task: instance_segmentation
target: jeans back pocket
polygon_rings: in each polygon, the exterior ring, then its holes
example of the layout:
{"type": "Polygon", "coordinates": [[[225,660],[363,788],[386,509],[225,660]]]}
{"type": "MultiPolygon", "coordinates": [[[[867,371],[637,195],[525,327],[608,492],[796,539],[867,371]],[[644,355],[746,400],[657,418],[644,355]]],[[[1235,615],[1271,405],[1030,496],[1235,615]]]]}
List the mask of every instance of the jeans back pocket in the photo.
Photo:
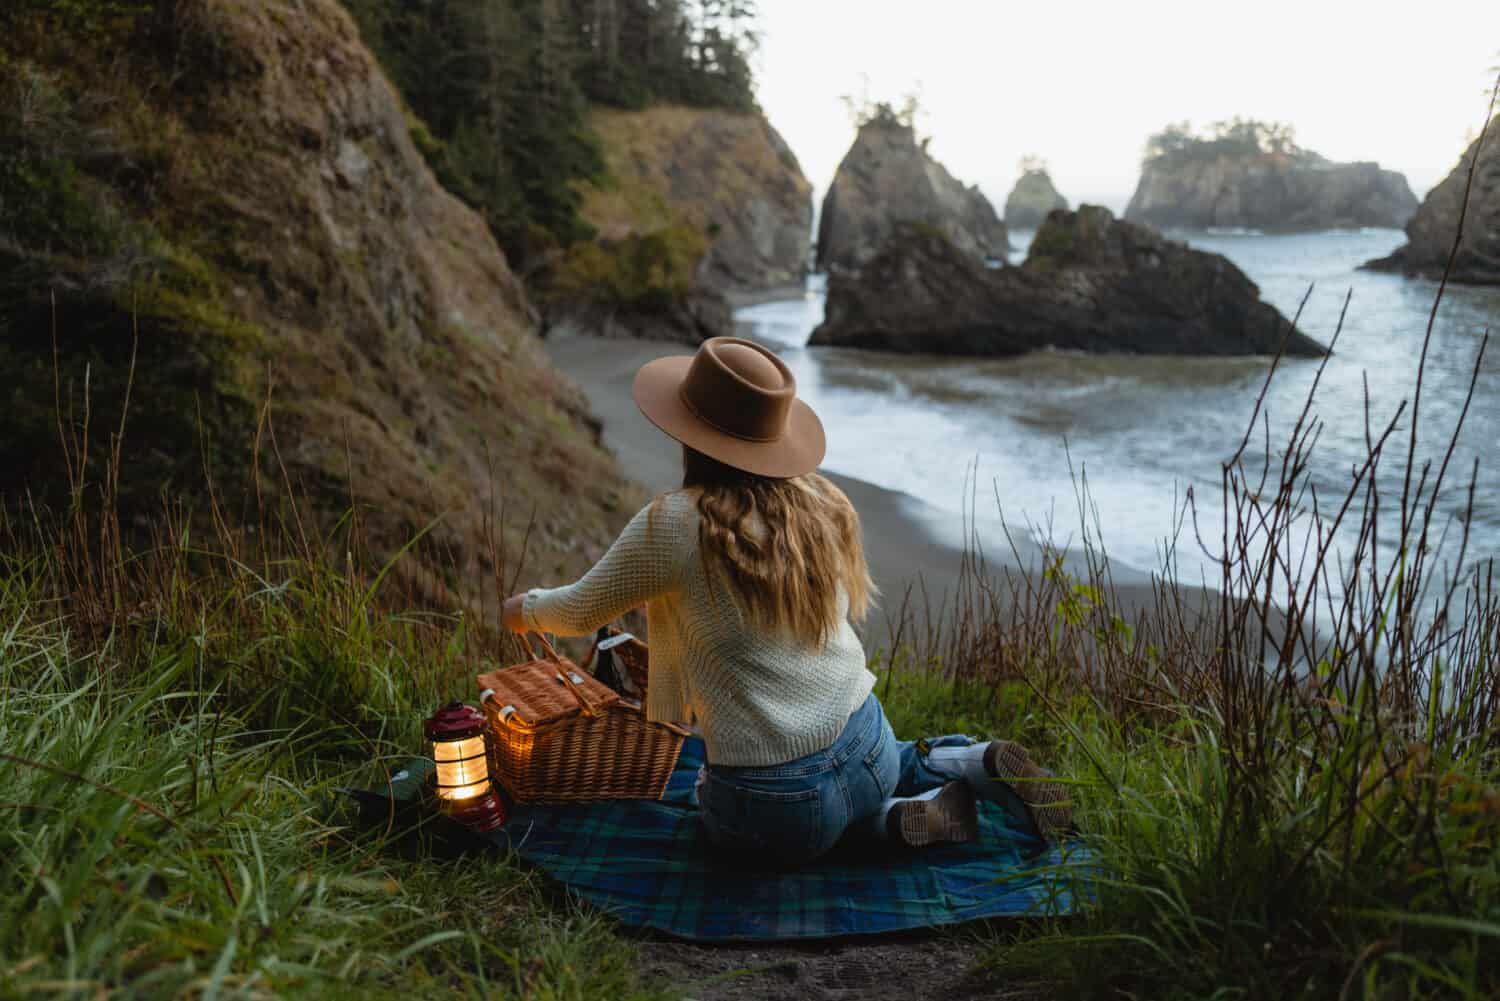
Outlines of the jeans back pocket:
{"type": "Polygon", "coordinates": [[[819,787],[772,790],[717,778],[710,774],[700,795],[703,823],[711,840],[722,849],[745,854],[741,861],[751,865],[762,863],[787,865],[808,860],[823,852],[823,810],[819,787]]]}

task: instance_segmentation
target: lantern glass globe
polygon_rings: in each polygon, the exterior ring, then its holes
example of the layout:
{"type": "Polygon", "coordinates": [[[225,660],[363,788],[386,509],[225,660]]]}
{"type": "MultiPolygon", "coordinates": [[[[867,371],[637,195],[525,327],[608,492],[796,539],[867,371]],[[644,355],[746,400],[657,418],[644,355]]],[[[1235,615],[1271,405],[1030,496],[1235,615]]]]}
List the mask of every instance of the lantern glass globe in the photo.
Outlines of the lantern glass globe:
{"type": "Polygon", "coordinates": [[[437,772],[437,789],[442,797],[449,800],[463,800],[484,794],[490,789],[484,737],[481,735],[459,740],[434,742],[433,749],[437,772]]]}

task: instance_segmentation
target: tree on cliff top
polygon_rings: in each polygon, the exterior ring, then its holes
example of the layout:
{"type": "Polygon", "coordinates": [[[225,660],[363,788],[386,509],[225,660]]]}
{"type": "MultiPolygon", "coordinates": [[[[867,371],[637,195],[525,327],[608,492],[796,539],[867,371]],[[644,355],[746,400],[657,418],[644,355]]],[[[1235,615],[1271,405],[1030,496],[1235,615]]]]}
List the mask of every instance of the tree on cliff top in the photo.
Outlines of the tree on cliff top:
{"type": "Polygon", "coordinates": [[[1022,175],[1037,173],[1045,175],[1048,171],[1048,164],[1045,158],[1036,153],[1028,153],[1022,157],[1018,163],[1018,169],[1022,175]]]}
{"type": "Polygon", "coordinates": [[[859,93],[841,95],[839,99],[844,106],[850,121],[856,130],[872,124],[878,127],[916,129],[920,118],[926,113],[921,96],[921,84],[917,83],[901,97],[899,103],[875,99],[871,94],[868,74],[861,74],[861,84],[859,93]]]}
{"type": "Polygon", "coordinates": [[[1298,160],[1315,158],[1315,154],[1301,148],[1295,142],[1295,128],[1288,123],[1269,122],[1237,116],[1213,123],[1206,134],[1197,132],[1188,120],[1170,124],[1147,140],[1143,161],[1211,159],[1222,156],[1280,155],[1298,160]]]}
{"type": "Polygon", "coordinates": [[[343,0],[414,114],[413,137],[444,185],[482,214],[509,257],[524,273],[562,248],[594,235],[579,216],[578,182],[599,180],[605,168],[601,152],[584,119],[590,103],[640,108],[655,101],[746,110],[754,107],[750,54],[756,43],[753,0],[384,0],[343,0]]]}
{"type": "Polygon", "coordinates": [[[754,26],[757,10],[754,0],[567,0],[580,45],[577,78],[588,99],[595,103],[623,107],[642,107],[656,101],[748,111],[755,107],[750,59],[760,41],[754,26]]]}

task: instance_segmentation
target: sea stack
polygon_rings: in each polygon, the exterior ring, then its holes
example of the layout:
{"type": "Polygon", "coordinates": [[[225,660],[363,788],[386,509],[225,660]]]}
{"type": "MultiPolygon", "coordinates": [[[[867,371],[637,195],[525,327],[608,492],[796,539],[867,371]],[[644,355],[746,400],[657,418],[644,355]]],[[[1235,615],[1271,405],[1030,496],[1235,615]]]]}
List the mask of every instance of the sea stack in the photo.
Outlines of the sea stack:
{"type": "Polygon", "coordinates": [[[1458,233],[1460,214],[1464,215],[1463,232],[1448,280],[1461,283],[1489,285],[1500,284],[1500,128],[1493,126],[1483,139],[1473,141],[1451,173],[1430,191],[1406,227],[1408,242],[1387,257],[1365,264],[1366,269],[1392,271],[1434,279],[1443,276],[1458,233]],[[1470,190],[1467,212],[1462,212],[1466,188],[1470,190]],[[1472,168],[1473,184],[1468,184],[1472,168]]]}
{"type": "Polygon", "coordinates": [[[1335,163],[1314,152],[1295,146],[1287,126],[1239,120],[1218,126],[1214,137],[1198,136],[1185,126],[1171,127],[1151,139],[1138,184],[1124,218],[1166,229],[1243,228],[1279,232],[1368,227],[1400,228],[1417,209],[1417,201],[1403,175],[1370,162],[1335,163]]]}
{"type": "Polygon", "coordinates": [[[823,202],[817,242],[817,268],[831,272],[856,272],[877,254],[897,227],[914,225],[930,227],[975,261],[1004,257],[1010,248],[1006,228],[985,196],[975,187],[962,184],[926,152],[926,143],[888,107],[881,104],[862,126],[841,164],[823,202]]]}
{"type": "Polygon", "coordinates": [[[987,356],[1009,356],[1046,348],[1099,352],[1184,355],[1325,355],[1325,346],[1299,332],[1275,308],[1260,299],[1258,287],[1224,256],[1191,249],[1141,225],[1116,220],[1106,208],[1084,205],[1077,212],[1053,211],[1037,232],[1023,267],[986,268],[931,228],[911,227],[897,234],[859,275],[834,274],[830,279],[825,319],[809,343],[911,353],[987,356]]]}
{"type": "Polygon", "coordinates": [[[1037,229],[1054,209],[1068,210],[1069,203],[1056,189],[1045,166],[1025,170],[1006,200],[1004,221],[1008,229],[1037,229]]]}

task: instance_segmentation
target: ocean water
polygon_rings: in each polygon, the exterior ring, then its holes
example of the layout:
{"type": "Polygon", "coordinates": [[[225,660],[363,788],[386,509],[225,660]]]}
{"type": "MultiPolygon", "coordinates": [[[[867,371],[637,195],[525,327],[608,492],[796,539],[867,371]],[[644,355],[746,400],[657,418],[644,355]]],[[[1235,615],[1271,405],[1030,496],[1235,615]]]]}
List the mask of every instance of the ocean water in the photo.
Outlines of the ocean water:
{"type": "MultiPolygon", "coordinates": [[[[1079,488],[1086,477],[1088,522],[1114,562],[1156,570],[1170,546],[1182,578],[1215,580],[1184,501],[1192,493],[1204,539],[1218,538],[1221,466],[1238,447],[1272,363],[1269,358],[1193,359],[1046,352],[1000,360],[923,357],[806,346],[823,312],[822,278],[813,276],[802,299],[753,306],[737,313],[740,333],[773,346],[793,368],[802,394],[822,416],[830,439],[825,467],[912,495],[943,513],[936,520],[956,535],[971,500],[988,552],[1002,551],[1001,518],[1013,533],[1075,546],[1083,539],[1079,488]]],[[[1366,458],[1366,390],[1372,427],[1383,428],[1404,400],[1408,406],[1383,462],[1387,538],[1393,535],[1421,343],[1437,291],[1436,283],[1354,270],[1359,263],[1391,252],[1405,237],[1394,229],[1288,235],[1245,233],[1176,234],[1194,246],[1227,255],[1258,284],[1264,297],[1290,318],[1304,302],[1300,329],[1327,343],[1348,300],[1343,329],[1315,396],[1312,413],[1322,422],[1310,474],[1324,504],[1348,491],[1352,470],[1366,458]]],[[[1500,327],[1500,289],[1449,287],[1438,311],[1420,399],[1417,460],[1439,462],[1461,409],[1485,330],[1500,327]]],[[[1500,343],[1487,351],[1438,510],[1456,538],[1474,460],[1480,460],[1467,561],[1500,555],[1500,343]]],[[[1278,457],[1318,370],[1318,361],[1284,360],[1268,391],[1264,413],[1273,457],[1278,457]]],[[[1264,427],[1252,437],[1251,455],[1266,454],[1264,427]]],[[[1352,527],[1338,548],[1353,549],[1352,527]]],[[[1019,234],[1018,262],[1030,234],[1019,234]]]]}

